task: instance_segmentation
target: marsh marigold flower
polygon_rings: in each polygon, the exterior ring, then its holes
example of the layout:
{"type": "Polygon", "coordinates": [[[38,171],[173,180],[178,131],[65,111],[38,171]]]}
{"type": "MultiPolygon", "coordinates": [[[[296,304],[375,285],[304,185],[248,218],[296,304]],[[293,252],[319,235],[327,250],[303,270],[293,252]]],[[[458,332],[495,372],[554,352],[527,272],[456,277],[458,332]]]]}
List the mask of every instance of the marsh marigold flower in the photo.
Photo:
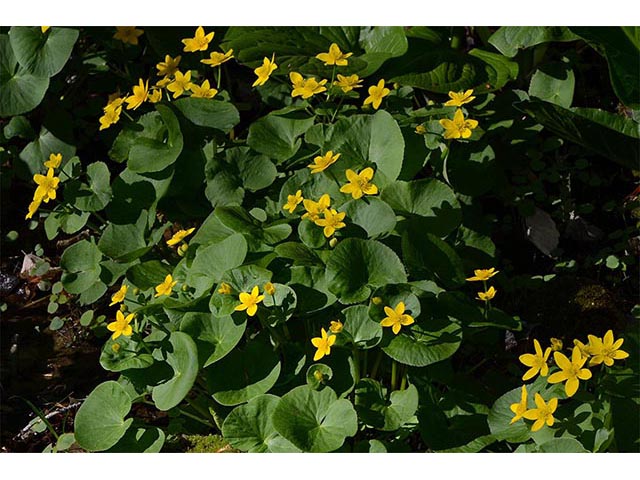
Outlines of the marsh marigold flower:
{"type": "Polygon", "coordinates": [[[192,90],[194,85],[191,81],[191,72],[190,70],[183,74],[178,70],[175,74],[173,82],[167,85],[167,90],[173,92],[173,97],[174,99],[180,96],[187,91],[192,90]]]}
{"type": "Polygon", "coordinates": [[[136,109],[146,101],[148,97],[148,80],[144,83],[142,79],[139,79],[139,84],[132,89],[133,94],[125,99],[127,105],[126,110],[136,109]]]}
{"type": "Polygon", "coordinates": [[[214,67],[218,66],[234,57],[233,54],[233,49],[231,49],[225,53],[217,52],[210,52],[210,59],[204,59],[199,62],[214,67]]]}
{"type": "Polygon", "coordinates": [[[195,98],[205,98],[210,99],[214,97],[218,92],[218,90],[210,87],[209,80],[204,80],[201,86],[199,86],[196,84],[192,84],[191,88],[192,94],[191,96],[195,98]]]}
{"type": "Polygon", "coordinates": [[[414,318],[410,315],[405,313],[405,306],[404,302],[399,302],[394,309],[388,306],[384,306],[384,311],[387,316],[380,322],[381,326],[386,327],[391,327],[394,334],[398,334],[400,331],[402,326],[409,326],[415,322],[414,318]]]}
{"type": "Polygon", "coordinates": [[[548,347],[543,354],[540,344],[537,339],[534,339],[534,346],[535,354],[524,354],[519,356],[520,362],[531,368],[523,375],[522,380],[526,381],[532,378],[539,373],[540,375],[544,377],[548,375],[548,369],[547,360],[552,350],[548,347]]]}
{"type": "Polygon", "coordinates": [[[427,133],[427,129],[426,128],[424,125],[421,124],[416,126],[415,130],[414,130],[416,134],[423,135],[427,133]]]}
{"type": "Polygon", "coordinates": [[[614,338],[612,330],[608,330],[602,339],[593,335],[588,336],[592,358],[589,363],[590,366],[597,365],[603,363],[607,366],[611,366],[614,364],[614,360],[619,360],[627,358],[630,355],[626,352],[619,349],[623,345],[624,339],[620,338],[614,341],[614,338]]]}
{"type": "Polygon", "coordinates": [[[572,352],[571,361],[565,355],[560,352],[554,352],[554,359],[557,365],[562,370],[549,375],[548,382],[553,384],[566,381],[565,386],[565,391],[568,397],[574,396],[579,386],[579,380],[589,380],[592,376],[591,371],[583,367],[588,358],[582,356],[579,349],[574,348],[572,352]]]}
{"type": "Polygon", "coordinates": [[[478,269],[474,270],[474,276],[467,278],[466,281],[486,281],[496,275],[500,271],[496,271],[494,267],[489,269],[478,269]]]}
{"type": "Polygon", "coordinates": [[[158,71],[158,75],[165,77],[169,76],[174,75],[177,70],[181,60],[181,56],[177,55],[174,59],[169,55],[165,55],[165,60],[156,64],[156,68],[158,71]]]}
{"type": "Polygon", "coordinates": [[[486,302],[488,302],[494,298],[497,292],[497,291],[492,285],[487,291],[483,292],[478,292],[477,295],[477,299],[486,302]]]}
{"type": "Polygon", "coordinates": [[[382,102],[382,99],[390,93],[390,89],[384,87],[385,83],[383,79],[381,79],[376,86],[370,86],[368,90],[369,95],[364,101],[363,105],[372,104],[373,108],[377,110],[382,102]]]}
{"type": "Polygon", "coordinates": [[[550,340],[551,347],[552,351],[561,351],[563,347],[563,343],[562,340],[557,338],[551,337],[550,340]]]}
{"type": "Polygon", "coordinates": [[[327,194],[323,194],[320,198],[318,202],[308,199],[303,199],[303,205],[306,211],[301,218],[303,219],[307,218],[313,222],[316,222],[325,211],[329,208],[331,203],[330,196],[327,194]]]}
{"type": "Polygon", "coordinates": [[[62,160],[62,154],[58,153],[59,154],[55,154],[51,153],[48,160],[44,162],[45,167],[54,169],[60,167],[62,160]]]}
{"type": "Polygon", "coordinates": [[[25,217],[25,219],[29,219],[33,217],[33,216],[41,205],[41,201],[38,201],[34,200],[29,204],[28,208],[28,212],[25,217]]]}
{"type": "Polygon", "coordinates": [[[588,358],[591,354],[591,348],[590,344],[585,345],[585,344],[580,341],[576,339],[575,338],[573,342],[574,344],[574,348],[577,348],[580,352],[583,357],[587,357],[588,358]]]}
{"type": "Polygon", "coordinates": [[[450,99],[443,105],[448,106],[454,106],[459,107],[465,104],[470,102],[476,98],[475,96],[472,96],[474,90],[470,89],[463,92],[457,92],[449,91],[448,95],[450,99]]]}
{"type": "Polygon", "coordinates": [[[361,88],[362,79],[360,79],[358,75],[354,74],[349,76],[344,76],[338,73],[337,77],[337,81],[334,81],[334,85],[341,88],[344,93],[347,93],[352,90],[356,88],[361,88]]]}
{"type": "Polygon", "coordinates": [[[465,119],[462,110],[458,108],[455,113],[453,120],[447,119],[443,119],[439,120],[440,125],[445,129],[444,138],[447,139],[465,139],[470,137],[473,129],[475,129],[478,125],[478,121],[470,119],[465,119]]]}
{"type": "Polygon", "coordinates": [[[343,228],[347,225],[342,221],[347,213],[343,212],[338,212],[334,209],[327,209],[323,212],[324,218],[322,219],[317,219],[315,222],[316,225],[323,227],[323,231],[324,235],[328,238],[332,236],[338,228],[339,229],[343,228]]]}
{"type": "Polygon", "coordinates": [[[235,311],[241,311],[246,310],[248,316],[253,316],[257,313],[258,303],[263,301],[265,296],[259,294],[258,286],[254,286],[251,293],[241,292],[239,295],[239,300],[241,304],[235,307],[235,311]]]}
{"type": "Polygon", "coordinates": [[[317,361],[326,356],[330,355],[331,347],[336,341],[336,335],[331,335],[329,336],[324,328],[321,328],[321,337],[316,337],[311,339],[312,344],[317,350],[313,358],[314,361],[317,361]]]}
{"type": "Polygon", "coordinates": [[[43,34],[47,32],[51,27],[49,26],[43,26],[39,27],[41,28],[41,33],[43,33],[43,34]]]}
{"type": "Polygon", "coordinates": [[[230,285],[228,283],[224,282],[222,282],[219,286],[218,290],[216,291],[220,294],[228,294],[232,293],[232,289],[230,285]]]}
{"type": "Polygon", "coordinates": [[[313,76],[312,78],[304,79],[301,74],[292,71],[289,75],[293,88],[291,95],[294,99],[298,95],[305,99],[309,98],[316,94],[326,91],[326,87],[324,86],[327,82],[326,78],[318,82],[313,76]]]}
{"type": "Polygon", "coordinates": [[[152,87],[150,92],[148,96],[148,101],[151,103],[157,103],[162,100],[162,91],[160,88],[152,87]]]}
{"type": "Polygon", "coordinates": [[[331,321],[330,324],[329,331],[335,334],[339,333],[343,330],[343,326],[342,322],[338,321],[331,321]]]}
{"type": "Polygon", "coordinates": [[[173,287],[177,284],[177,281],[174,281],[171,274],[168,274],[163,282],[155,287],[156,292],[155,297],[159,297],[165,295],[171,295],[173,287]]]}
{"type": "Polygon", "coordinates": [[[112,322],[107,325],[107,329],[113,333],[111,337],[112,341],[116,339],[122,335],[131,337],[133,330],[130,324],[136,314],[131,313],[125,317],[121,310],[116,311],[116,320],[112,322]]]}
{"type": "Polygon", "coordinates": [[[311,169],[311,173],[314,174],[319,173],[323,171],[338,160],[341,154],[339,153],[333,154],[332,150],[326,152],[323,156],[317,156],[314,158],[314,162],[306,167],[311,169]]]}
{"type": "Polygon", "coordinates": [[[113,294],[111,298],[111,303],[108,305],[111,306],[123,302],[127,293],[128,289],[127,285],[123,284],[118,291],[113,294]]]}
{"type": "Polygon", "coordinates": [[[54,172],[53,168],[49,168],[46,176],[39,174],[35,174],[33,177],[34,182],[38,185],[34,194],[34,200],[40,202],[48,203],[49,200],[56,199],[57,193],[57,188],[58,188],[60,179],[54,176],[54,172]]]}
{"type": "Polygon", "coordinates": [[[204,51],[208,49],[208,45],[212,40],[214,36],[214,32],[210,32],[209,34],[205,34],[203,27],[199,26],[196,30],[193,38],[186,38],[181,40],[185,46],[183,51],[188,52],[204,51]]]}
{"type": "Polygon", "coordinates": [[[273,54],[271,60],[266,57],[264,57],[262,65],[254,70],[255,75],[256,74],[257,78],[252,85],[254,87],[264,85],[269,78],[273,71],[279,67],[275,62],[275,54],[273,54]]]}
{"type": "Polygon", "coordinates": [[[128,26],[130,27],[116,27],[116,32],[113,37],[113,38],[121,41],[128,44],[134,45],[138,45],[139,42],[138,39],[144,32],[142,29],[138,29],[135,27],[128,26]]]}
{"type": "Polygon", "coordinates": [[[276,293],[276,289],[274,284],[271,282],[267,282],[264,286],[264,291],[268,294],[272,296],[276,293]]]}
{"type": "Polygon", "coordinates": [[[196,227],[185,230],[182,229],[173,234],[173,236],[166,242],[168,246],[173,246],[181,242],[195,230],[195,228],[196,227]]]}
{"type": "Polygon", "coordinates": [[[340,188],[340,192],[348,194],[351,194],[353,199],[359,199],[364,195],[374,195],[378,193],[378,187],[371,182],[374,174],[372,167],[368,167],[357,173],[350,169],[347,169],[345,173],[349,182],[340,188]]]}
{"type": "Polygon", "coordinates": [[[299,204],[303,202],[304,198],[303,199],[301,190],[297,190],[295,195],[288,195],[287,199],[287,203],[283,207],[283,209],[287,210],[291,213],[293,213],[299,204]]]}
{"type": "Polygon", "coordinates": [[[533,432],[540,430],[545,424],[550,427],[553,426],[555,420],[553,416],[558,404],[558,398],[551,398],[547,404],[539,393],[535,393],[534,400],[537,408],[528,410],[524,412],[523,417],[529,420],[534,420],[531,430],[533,432]]]}
{"type": "Polygon", "coordinates": [[[509,423],[512,424],[521,419],[528,408],[527,403],[527,392],[526,385],[523,385],[521,391],[521,399],[519,403],[511,404],[510,409],[515,415],[509,423]]]}
{"type": "Polygon", "coordinates": [[[323,62],[327,66],[332,65],[341,66],[345,66],[349,64],[347,60],[353,53],[343,53],[339,47],[336,43],[332,43],[330,47],[328,52],[316,55],[316,58],[323,62]]]}

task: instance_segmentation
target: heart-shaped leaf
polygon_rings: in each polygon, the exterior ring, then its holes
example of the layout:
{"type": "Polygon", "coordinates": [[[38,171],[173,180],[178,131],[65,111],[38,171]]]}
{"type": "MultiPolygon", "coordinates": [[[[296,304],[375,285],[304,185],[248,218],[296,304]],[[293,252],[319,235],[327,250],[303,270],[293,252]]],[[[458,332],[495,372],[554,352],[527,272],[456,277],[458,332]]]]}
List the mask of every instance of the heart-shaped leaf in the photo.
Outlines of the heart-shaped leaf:
{"type": "Polygon", "coordinates": [[[246,329],[246,317],[240,315],[219,317],[210,313],[188,312],[183,316],[179,329],[194,339],[197,345],[200,365],[206,367],[218,361],[228,354],[240,341],[246,329]]]}
{"type": "Polygon", "coordinates": [[[157,408],[164,411],[169,410],[177,405],[184,399],[191,389],[195,381],[198,371],[198,354],[196,345],[190,336],[182,332],[172,332],[169,338],[171,350],[167,352],[166,362],[173,368],[173,377],[168,381],[153,388],[152,394],[152,398],[157,408]]]}

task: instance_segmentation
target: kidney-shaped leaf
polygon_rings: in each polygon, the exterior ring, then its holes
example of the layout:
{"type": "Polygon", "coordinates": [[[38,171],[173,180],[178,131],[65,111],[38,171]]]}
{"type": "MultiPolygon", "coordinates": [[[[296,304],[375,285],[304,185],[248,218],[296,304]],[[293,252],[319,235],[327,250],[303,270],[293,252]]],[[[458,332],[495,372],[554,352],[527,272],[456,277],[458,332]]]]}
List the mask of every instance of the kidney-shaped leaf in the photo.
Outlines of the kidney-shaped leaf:
{"type": "Polygon", "coordinates": [[[82,404],[75,417],[75,437],[78,444],[83,448],[90,451],[104,451],[116,444],[128,429],[133,420],[124,418],[129,412],[131,408],[131,399],[122,386],[114,381],[107,381],[96,387],[82,404]]]}
{"type": "Polygon", "coordinates": [[[237,345],[245,331],[246,327],[246,317],[238,315],[234,317],[230,316],[217,316],[210,313],[198,312],[187,312],[183,317],[180,326],[180,330],[186,333],[195,340],[198,348],[198,354],[200,358],[200,364],[206,367],[216,362],[225,356],[237,345]]]}
{"type": "Polygon", "coordinates": [[[38,77],[52,77],[62,70],[70,55],[79,34],[78,30],[68,28],[54,27],[43,34],[39,27],[23,27],[13,26],[9,32],[10,41],[17,60],[26,71],[38,77]]]}
{"type": "Polygon", "coordinates": [[[179,109],[186,118],[196,125],[220,130],[226,133],[230,131],[240,120],[238,111],[232,103],[223,101],[202,98],[184,97],[174,102],[175,106],[179,109]]]}
{"type": "Polygon", "coordinates": [[[276,430],[286,439],[304,452],[331,452],[341,447],[347,437],[355,436],[357,430],[357,415],[351,403],[345,399],[338,399],[336,393],[328,387],[317,392],[307,385],[294,388],[282,397],[273,414],[273,423],[276,430]]]}

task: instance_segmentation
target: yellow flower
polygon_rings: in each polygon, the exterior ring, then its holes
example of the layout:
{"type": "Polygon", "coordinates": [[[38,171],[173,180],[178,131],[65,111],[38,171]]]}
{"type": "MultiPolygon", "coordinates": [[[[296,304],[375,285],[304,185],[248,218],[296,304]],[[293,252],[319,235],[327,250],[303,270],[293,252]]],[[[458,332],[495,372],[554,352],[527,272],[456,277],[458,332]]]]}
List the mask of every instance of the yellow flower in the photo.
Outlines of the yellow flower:
{"type": "Polygon", "coordinates": [[[48,203],[49,200],[56,199],[56,191],[58,187],[60,179],[54,176],[54,169],[49,168],[46,176],[39,174],[34,174],[33,179],[38,186],[34,194],[33,201],[40,202],[48,203]]]}
{"type": "Polygon", "coordinates": [[[344,93],[346,93],[356,88],[361,88],[362,79],[360,79],[358,75],[354,74],[349,76],[344,76],[338,73],[337,77],[337,81],[334,81],[334,85],[341,88],[344,93]]]}
{"type": "Polygon", "coordinates": [[[126,110],[136,109],[146,101],[148,97],[148,80],[144,83],[142,79],[139,79],[139,84],[133,87],[133,95],[125,99],[127,105],[126,110]]]}
{"type": "Polygon", "coordinates": [[[303,205],[306,211],[306,213],[302,217],[302,219],[308,218],[315,223],[320,217],[330,206],[331,201],[329,194],[325,194],[320,197],[318,202],[313,201],[309,199],[303,199],[303,205]]]}
{"type": "Polygon", "coordinates": [[[551,347],[552,351],[561,351],[563,347],[563,343],[561,339],[556,338],[552,337],[553,338],[550,338],[551,347]]]}
{"type": "Polygon", "coordinates": [[[337,229],[343,228],[347,225],[342,221],[347,213],[343,212],[338,213],[335,209],[326,209],[323,213],[325,218],[316,220],[315,224],[324,228],[323,230],[325,237],[329,238],[334,234],[337,229]]]}
{"type": "Polygon", "coordinates": [[[120,303],[124,300],[128,290],[128,286],[124,284],[123,284],[118,291],[113,294],[111,298],[111,302],[108,306],[112,306],[118,303],[120,303]]]}
{"type": "Polygon", "coordinates": [[[592,358],[589,363],[590,366],[597,365],[603,363],[607,366],[611,366],[614,364],[614,360],[619,360],[627,358],[630,355],[626,352],[619,349],[623,345],[624,339],[620,338],[614,341],[614,338],[612,330],[608,330],[603,339],[590,335],[588,336],[592,358]]]}
{"type": "Polygon", "coordinates": [[[173,246],[181,242],[195,230],[195,228],[189,228],[191,229],[177,231],[166,243],[170,246],[173,246]]]}
{"type": "Polygon", "coordinates": [[[345,173],[349,183],[344,185],[340,189],[340,191],[352,195],[353,199],[359,199],[364,195],[374,195],[378,193],[378,187],[370,182],[373,178],[374,172],[371,167],[367,167],[359,173],[355,173],[352,169],[347,169],[345,173]]]}
{"type": "Polygon", "coordinates": [[[160,284],[155,287],[156,292],[155,297],[159,297],[165,295],[171,295],[173,287],[177,284],[177,281],[173,281],[172,275],[168,274],[165,278],[164,282],[160,284]]]}
{"type": "Polygon", "coordinates": [[[184,50],[186,52],[190,52],[203,51],[207,50],[209,44],[212,40],[214,36],[214,32],[205,35],[203,27],[200,26],[196,29],[194,38],[186,38],[181,40],[184,45],[185,45],[184,50]]]}
{"type": "Polygon", "coordinates": [[[199,86],[196,84],[192,84],[191,88],[192,94],[191,96],[195,98],[205,98],[210,99],[214,97],[218,92],[218,90],[210,87],[209,80],[204,80],[201,86],[199,86]]]}
{"type": "Polygon", "coordinates": [[[224,282],[222,282],[219,287],[218,289],[218,293],[221,294],[228,294],[232,293],[232,289],[230,285],[228,283],[224,282]]]}
{"type": "Polygon", "coordinates": [[[465,139],[470,137],[472,133],[471,131],[478,126],[478,121],[470,119],[465,119],[462,110],[458,108],[455,113],[453,120],[447,119],[443,119],[439,120],[440,125],[445,129],[444,138],[447,139],[457,139],[461,138],[465,139]]]}
{"type": "Polygon", "coordinates": [[[420,124],[421,125],[417,125],[415,129],[415,133],[421,135],[423,135],[428,132],[427,131],[426,127],[424,125],[420,124]]]}
{"type": "Polygon", "coordinates": [[[275,294],[276,290],[276,289],[273,283],[269,282],[267,282],[264,286],[264,291],[268,294],[272,296],[275,294]]]}
{"type": "Polygon", "coordinates": [[[230,49],[227,53],[213,52],[210,53],[210,58],[201,60],[200,62],[209,66],[214,67],[218,66],[233,58],[233,49],[230,49]]]}
{"type": "Polygon", "coordinates": [[[314,362],[319,360],[326,355],[329,356],[331,346],[335,343],[336,339],[335,335],[328,336],[328,335],[324,328],[321,328],[321,337],[316,337],[311,339],[312,345],[317,348],[317,350],[313,358],[314,362]]]}
{"type": "Polygon", "coordinates": [[[160,62],[155,66],[158,71],[158,75],[166,77],[174,74],[178,69],[179,64],[181,60],[181,56],[177,55],[174,59],[169,55],[165,55],[165,59],[164,62],[160,62]]]}
{"type": "Polygon", "coordinates": [[[316,94],[326,91],[326,87],[324,86],[328,81],[324,79],[318,82],[314,77],[303,80],[301,75],[295,72],[290,72],[290,78],[294,87],[291,93],[292,97],[300,96],[304,99],[309,98],[316,94]]]}
{"type": "Polygon", "coordinates": [[[562,352],[554,352],[554,359],[557,365],[562,370],[549,375],[548,382],[553,384],[565,381],[565,391],[568,397],[573,396],[577,391],[579,384],[579,380],[589,380],[592,376],[591,371],[586,368],[582,368],[588,358],[582,356],[579,349],[574,348],[572,352],[572,356],[570,361],[562,352]]]}
{"type": "Polygon", "coordinates": [[[497,290],[492,286],[485,292],[478,292],[477,295],[477,299],[486,302],[488,302],[494,298],[497,292],[497,290]]]}
{"type": "Polygon", "coordinates": [[[29,205],[28,208],[28,212],[25,217],[25,219],[29,219],[33,216],[40,206],[41,204],[41,200],[35,201],[37,200],[33,200],[29,205]]]}
{"type": "Polygon", "coordinates": [[[343,330],[343,326],[342,322],[338,321],[331,321],[330,324],[329,331],[335,334],[339,333],[343,330]]]}
{"type": "Polygon", "coordinates": [[[591,356],[591,345],[589,344],[586,345],[580,341],[576,339],[575,338],[573,342],[574,344],[574,348],[577,348],[580,352],[583,357],[587,357],[591,356]]]}
{"type": "Polygon", "coordinates": [[[344,66],[349,65],[347,60],[353,53],[345,53],[341,52],[340,48],[336,43],[332,43],[330,47],[328,52],[316,55],[316,58],[324,62],[325,65],[329,65],[344,66]]]}
{"type": "Polygon", "coordinates": [[[123,107],[117,107],[115,108],[105,108],[105,114],[99,118],[100,125],[99,129],[100,131],[108,128],[119,121],[121,112],[123,107]]]}
{"type": "Polygon", "coordinates": [[[527,392],[526,385],[523,385],[521,392],[521,400],[519,403],[511,404],[510,407],[511,410],[515,415],[510,422],[510,425],[521,419],[527,410],[527,392]]]}
{"type": "Polygon", "coordinates": [[[299,95],[302,93],[296,93],[297,89],[302,89],[304,86],[305,81],[303,77],[300,73],[296,72],[290,72],[289,77],[293,87],[292,96],[293,97],[297,96],[295,95],[299,95]]]}
{"type": "Polygon", "coordinates": [[[118,353],[121,347],[121,345],[117,343],[115,343],[111,345],[111,348],[114,353],[118,353]]]}
{"type": "Polygon", "coordinates": [[[113,38],[132,45],[138,45],[138,38],[145,32],[141,29],[137,29],[129,26],[130,27],[116,27],[116,32],[113,37],[113,38]]]}
{"type": "Polygon", "coordinates": [[[381,297],[375,296],[377,297],[372,297],[372,299],[371,300],[374,305],[378,305],[382,304],[383,301],[381,297]]]}
{"type": "Polygon", "coordinates": [[[41,28],[41,33],[43,33],[43,34],[47,32],[51,27],[49,26],[43,26],[39,27],[41,28]]]}
{"type": "Polygon", "coordinates": [[[301,190],[297,190],[295,195],[288,195],[287,199],[287,203],[283,207],[283,209],[287,210],[291,213],[293,213],[298,205],[304,200],[301,190]]]}
{"type": "Polygon", "coordinates": [[[324,376],[320,370],[315,370],[313,376],[314,374],[314,378],[319,382],[321,382],[324,380],[324,376]]]}
{"type": "Polygon", "coordinates": [[[252,85],[253,87],[258,86],[264,85],[269,78],[271,74],[274,70],[278,68],[277,64],[274,62],[275,54],[273,54],[271,60],[266,57],[264,57],[262,66],[255,69],[254,68],[254,72],[257,76],[257,78],[252,85]]]}
{"type": "Polygon", "coordinates": [[[165,88],[169,84],[173,81],[172,80],[169,76],[166,76],[156,82],[155,86],[159,88],[165,88]]]}
{"type": "Polygon", "coordinates": [[[527,353],[527,354],[520,355],[519,359],[521,363],[531,368],[521,377],[523,381],[529,380],[539,373],[544,377],[548,375],[548,369],[547,360],[551,352],[551,348],[547,348],[543,354],[540,344],[537,339],[534,339],[534,343],[535,355],[527,353]]]}
{"type": "MultiPolygon", "coordinates": [[[[187,243],[185,242],[178,246],[178,247],[176,250],[177,254],[182,257],[184,256],[187,251],[189,247],[187,243]]],[[[188,288],[187,285],[183,285],[183,290],[187,291],[184,289],[187,288],[188,288]]]]}
{"type": "Polygon", "coordinates": [[[475,96],[472,96],[473,90],[469,89],[464,92],[458,92],[458,93],[451,91],[448,94],[450,99],[443,105],[448,106],[454,106],[459,107],[465,104],[470,102],[476,98],[475,96]]]}
{"type": "Polygon", "coordinates": [[[391,327],[394,334],[397,335],[400,331],[402,326],[409,326],[415,322],[414,318],[410,315],[405,313],[405,306],[404,302],[399,302],[394,309],[388,306],[384,306],[384,311],[387,316],[379,323],[384,327],[391,327]]]}
{"type": "Polygon", "coordinates": [[[544,425],[553,426],[555,420],[553,416],[558,404],[558,398],[551,398],[547,404],[539,393],[535,393],[534,400],[537,408],[528,410],[524,412],[523,417],[529,420],[535,420],[531,430],[533,432],[540,430],[544,425]]]}
{"type": "Polygon", "coordinates": [[[326,152],[324,156],[316,156],[313,163],[306,167],[311,169],[311,173],[314,174],[319,173],[323,171],[338,160],[341,154],[337,152],[334,156],[332,150],[326,152]]]}
{"type": "Polygon", "coordinates": [[[191,82],[191,71],[187,71],[184,75],[178,69],[175,73],[174,81],[167,85],[167,90],[173,92],[173,98],[176,98],[180,96],[186,91],[188,91],[192,89],[194,85],[191,82]]]}
{"type": "Polygon", "coordinates": [[[258,286],[254,286],[250,294],[242,291],[239,295],[239,300],[241,304],[235,307],[235,311],[241,311],[246,310],[248,316],[254,316],[257,311],[257,304],[263,301],[265,295],[259,295],[259,291],[258,286]]]}
{"type": "Polygon", "coordinates": [[[162,91],[160,88],[152,87],[151,91],[148,97],[148,101],[152,103],[157,103],[162,100],[162,91]]]}
{"type": "Polygon", "coordinates": [[[116,320],[108,324],[107,327],[108,330],[114,332],[111,337],[112,341],[116,339],[122,335],[127,336],[131,336],[133,330],[130,323],[134,317],[133,312],[125,317],[123,313],[119,309],[116,313],[116,320]]]}
{"type": "Polygon", "coordinates": [[[474,276],[466,279],[468,281],[486,281],[496,275],[500,271],[496,271],[494,267],[489,269],[478,269],[474,270],[474,276]]]}
{"type": "Polygon", "coordinates": [[[390,89],[384,87],[385,82],[382,78],[376,86],[370,86],[368,90],[369,96],[365,100],[363,105],[372,104],[373,108],[377,110],[381,103],[382,99],[390,93],[390,89]]]}
{"type": "Polygon", "coordinates": [[[55,154],[51,153],[49,157],[49,160],[44,162],[44,164],[47,168],[51,168],[55,169],[60,167],[62,159],[62,155],[61,153],[55,154]]]}

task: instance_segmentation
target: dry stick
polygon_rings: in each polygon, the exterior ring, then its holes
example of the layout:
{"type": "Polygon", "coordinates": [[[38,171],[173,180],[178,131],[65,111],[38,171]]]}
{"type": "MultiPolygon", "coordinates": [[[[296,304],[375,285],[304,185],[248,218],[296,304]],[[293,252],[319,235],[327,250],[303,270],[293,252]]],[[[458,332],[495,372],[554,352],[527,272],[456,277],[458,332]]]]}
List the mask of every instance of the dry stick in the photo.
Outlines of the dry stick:
{"type": "MultiPolygon", "coordinates": [[[[37,432],[33,431],[31,425],[27,425],[11,440],[16,441],[23,441],[34,435],[42,432],[37,432]]],[[[62,408],[53,411],[45,415],[44,418],[48,420],[56,415],[64,413],[79,406],[83,403],[79,401],[62,408]]]]}

